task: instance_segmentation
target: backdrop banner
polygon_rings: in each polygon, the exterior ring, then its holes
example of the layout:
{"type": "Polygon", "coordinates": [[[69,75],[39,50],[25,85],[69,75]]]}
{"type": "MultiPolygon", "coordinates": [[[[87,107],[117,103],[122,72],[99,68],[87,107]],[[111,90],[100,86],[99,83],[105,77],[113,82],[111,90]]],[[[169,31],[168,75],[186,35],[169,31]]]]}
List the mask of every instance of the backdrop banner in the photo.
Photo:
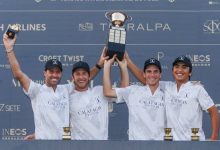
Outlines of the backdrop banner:
{"type": "MultiPolygon", "coordinates": [[[[72,65],[78,61],[86,61],[92,66],[96,64],[101,54],[103,47],[107,42],[110,23],[105,17],[106,12],[117,10],[122,11],[133,18],[131,21],[127,21],[124,26],[127,32],[126,43],[126,49],[129,55],[136,65],[142,68],[146,59],[154,57],[161,61],[163,71],[162,80],[173,81],[172,73],[172,63],[175,58],[180,55],[187,55],[191,60],[193,64],[193,74],[191,80],[196,81],[201,81],[207,91],[214,101],[220,112],[220,80],[218,80],[220,76],[219,66],[220,62],[220,53],[219,49],[220,45],[220,0],[186,0],[182,1],[174,0],[9,0],[1,0],[0,5],[0,33],[3,34],[10,25],[18,23],[20,31],[17,37],[17,41],[14,49],[22,69],[33,81],[44,84],[43,70],[45,62],[49,59],[56,58],[63,63],[64,73],[61,83],[64,84],[70,82],[72,65]]],[[[5,52],[4,46],[1,39],[0,46],[0,118],[0,136],[1,140],[19,140],[34,132],[34,122],[32,109],[30,101],[24,94],[20,83],[13,77],[5,52]]],[[[109,112],[110,116],[109,125],[109,140],[128,140],[128,112],[126,104],[109,104],[109,112]]],[[[206,136],[209,137],[211,133],[210,119],[208,113],[204,111],[203,122],[203,126],[206,136]]],[[[118,85],[120,78],[118,65],[114,63],[112,78],[113,85],[118,85]]],[[[91,86],[102,85],[102,70],[91,82],[91,86]]],[[[140,84],[131,73],[131,84],[140,84]]]]}

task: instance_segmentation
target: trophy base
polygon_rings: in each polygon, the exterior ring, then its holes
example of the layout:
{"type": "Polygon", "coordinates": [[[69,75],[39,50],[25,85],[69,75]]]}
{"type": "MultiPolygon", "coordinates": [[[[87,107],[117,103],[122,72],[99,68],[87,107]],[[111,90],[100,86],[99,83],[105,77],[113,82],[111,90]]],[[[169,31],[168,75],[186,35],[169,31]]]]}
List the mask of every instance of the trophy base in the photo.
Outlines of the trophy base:
{"type": "Polygon", "coordinates": [[[66,135],[61,138],[64,140],[71,140],[71,136],[70,135],[66,135]]]}
{"type": "Polygon", "coordinates": [[[164,141],[173,141],[173,136],[164,136],[164,141]]]}
{"type": "Polygon", "coordinates": [[[194,141],[199,141],[199,136],[191,136],[191,140],[194,141]]]}
{"type": "Polygon", "coordinates": [[[118,59],[121,61],[123,59],[125,50],[125,44],[114,43],[112,42],[108,42],[108,49],[106,53],[107,57],[108,55],[110,60],[116,53],[118,59]]]}

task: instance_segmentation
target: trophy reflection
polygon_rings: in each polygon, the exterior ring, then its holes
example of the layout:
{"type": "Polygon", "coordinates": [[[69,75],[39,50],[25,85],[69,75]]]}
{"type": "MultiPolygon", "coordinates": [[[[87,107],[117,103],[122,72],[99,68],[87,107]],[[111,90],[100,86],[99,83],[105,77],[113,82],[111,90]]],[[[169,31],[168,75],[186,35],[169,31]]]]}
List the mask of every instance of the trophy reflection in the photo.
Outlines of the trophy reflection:
{"type": "Polygon", "coordinates": [[[71,140],[71,134],[70,127],[63,127],[63,134],[62,139],[65,140],[71,140]]]}
{"type": "Polygon", "coordinates": [[[173,141],[173,136],[171,134],[172,128],[164,128],[165,136],[164,137],[164,141],[173,141]]]}
{"type": "Polygon", "coordinates": [[[192,133],[191,138],[192,141],[199,141],[199,136],[196,134],[199,132],[199,128],[191,128],[192,133]]]}
{"type": "Polygon", "coordinates": [[[112,24],[110,27],[109,35],[108,39],[108,43],[107,44],[108,49],[106,53],[107,56],[109,56],[109,58],[112,58],[114,54],[117,54],[117,58],[120,60],[122,60],[124,55],[125,50],[126,36],[126,31],[123,25],[125,25],[124,24],[126,20],[130,20],[131,22],[132,18],[131,17],[126,15],[125,13],[116,11],[117,12],[107,12],[105,15],[105,16],[112,24]]]}
{"type": "Polygon", "coordinates": [[[6,32],[6,33],[10,39],[14,39],[15,35],[15,34],[19,32],[19,28],[18,24],[14,24],[10,26],[9,27],[6,32]]]}

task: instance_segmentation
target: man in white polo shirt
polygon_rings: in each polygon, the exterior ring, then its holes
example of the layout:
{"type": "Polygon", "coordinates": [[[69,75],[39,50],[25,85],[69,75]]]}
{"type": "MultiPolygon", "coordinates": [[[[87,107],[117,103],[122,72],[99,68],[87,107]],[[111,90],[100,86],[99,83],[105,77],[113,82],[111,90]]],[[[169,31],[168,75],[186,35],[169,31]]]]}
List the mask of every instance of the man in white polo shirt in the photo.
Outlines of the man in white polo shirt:
{"type": "MultiPolygon", "coordinates": [[[[104,81],[103,86],[104,84],[104,95],[110,97],[117,97],[117,103],[125,102],[127,104],[129,112],[129,140],[163,140],[164,135],[165,119],[165,105],[164,92],[159,85],[159,81],[161,77],[161,73],[162,71],[161,66],[159,61],[153,58],[146,60],[144,66],[143,72],[142,74],[147,84],[146,86],[141,86],[135,85],[129,86],[125,88],[117,88],[113,89],[111,84],[110,77],[110,68],[115,59],[113,58],[108,61],[105,62],[104,67],[104,73],[103,77],[104,81]]],[[[127,68],[127,62],[123,70],[122,75],[128,73],[127,68]]]]}
{"type": "Polygon", "coordinates": [[[43,72],[45,80],[45,84],[43,85],[34,82],[24,73],[23,73],[17,60],[13,49],[16,39],[16,35],[14,39],[9,39],[8,35],[4,34],[3,39],[4,45],[6,49],[6,52],[12,72],[15,78],[19,80],[23,88],[25,93],[27,94],[31,101],[32,106],[34,115],[35,129],[35,139],[62,139],[63,127],[69,126],[69,95],[67,90],[65,86],[58,85],[60,80],[62,76],[62,63],[57,60],[53,59],[46,62],[44,72],[43,72]]]}
{"type": "Polygon", "coordinates": [[[189,58],[185,56],[179,56],[174,60],[173,64],[172,73],[176,83],[171,83],[167,82],[165,88],[166,111],[167,117],[167,126],[172,128],[172,132],[174,140],[191,140],[192,131],[190,130],[193,128],[198,128],[199,130],[198,135],[200,139],[198,140],[205,140],[205,135],[202,126],[202,122],[203,110],[207,110],[210,114],[212,127],[212,133],[210,139],[214,140],[218,140],[218,132],[219,124],[218,126],[219,119],[217,109],[214,104],[213,101],[204,88],[201,84],[194,84],[191,82],[189,80],[192,74],[192,64],[189,58]]]}
{"type": "MultiPolygon", "coordinates": [[[[103,95],[103,87],[101,86],[89,87],[90,77],[90,70],[89,66],[86,62],[80,61],[73,65],[72,74],[73,83],[74,86],[72,90],[70,88],[70,119],[72,139],[75,140],[107,140],[108,138],[108,119],[109,121],[108,112],[108,102],[113,100],[109,98],[108,98],[103,95]]],[[[122,82],[121,86],[125,86],[122,84],[125,83],[124,79],[122,77],[122,82]]]]}

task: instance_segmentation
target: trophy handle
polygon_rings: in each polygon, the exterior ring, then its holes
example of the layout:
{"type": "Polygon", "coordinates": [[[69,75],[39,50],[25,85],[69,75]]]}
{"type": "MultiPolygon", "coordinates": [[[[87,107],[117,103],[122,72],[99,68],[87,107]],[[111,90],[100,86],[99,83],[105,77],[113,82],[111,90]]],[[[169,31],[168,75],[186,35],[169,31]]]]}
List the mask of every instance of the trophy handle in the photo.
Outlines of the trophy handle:
{"type": "Polygon", "coordinates": [[[112,22],[111,18],[112,12],[107,12],[106,11],[105,16],[110,22],[112,22]]]}
{"type": "Polygon", "coordinates": [[[126,16],[126,20],[131,21],[132,21],[132,17],[130,16],[126,16]]]}

